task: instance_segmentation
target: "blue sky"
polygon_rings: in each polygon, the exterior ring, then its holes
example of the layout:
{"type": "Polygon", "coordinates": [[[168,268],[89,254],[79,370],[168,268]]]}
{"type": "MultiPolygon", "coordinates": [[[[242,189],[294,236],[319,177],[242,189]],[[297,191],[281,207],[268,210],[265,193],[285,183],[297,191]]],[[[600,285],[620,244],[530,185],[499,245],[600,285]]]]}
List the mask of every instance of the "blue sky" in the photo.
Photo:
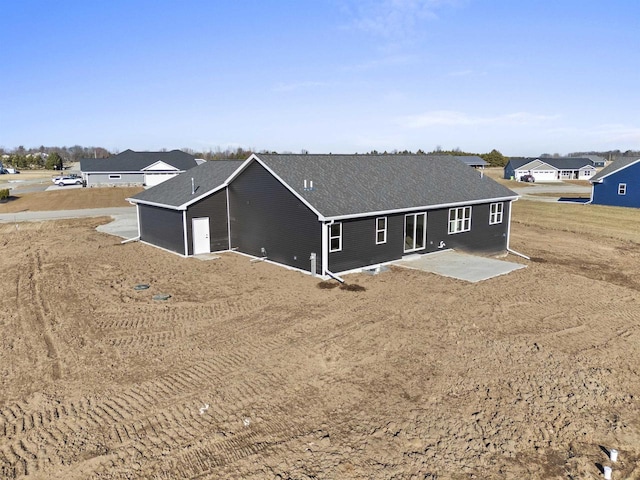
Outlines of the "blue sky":
{"type": "Polygon", "coordinates": [[[151,150],[189,147],[198,150],[240,147],[261,150],[326,153],[458,148],[481,153],[496,149],[509,156],[611,149],[640,149],[640,42],[638,1],[508,0],[129,0],[7,0],[0,3],[0,144],[3,148],[74,145],[101,146],[111,150],[151,150]]]}

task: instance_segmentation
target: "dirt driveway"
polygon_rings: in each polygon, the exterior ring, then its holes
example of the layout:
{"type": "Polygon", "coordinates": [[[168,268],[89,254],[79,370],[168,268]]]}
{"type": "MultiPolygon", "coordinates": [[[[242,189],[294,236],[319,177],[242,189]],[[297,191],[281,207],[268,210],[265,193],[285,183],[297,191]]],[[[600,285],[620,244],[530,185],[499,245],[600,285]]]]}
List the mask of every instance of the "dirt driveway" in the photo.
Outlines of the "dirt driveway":
{"type": "Polygon", "coordinates": [[[182,258],[139,243],[120,244],[120,239],[95,231],[100,219],[1,225],[0,334],[0,478],[118,479],[146,478],[262,479],[309,478],[362,479],[539,479],[600,478],[608,447],[621,451],[613,478],[640,478],[640,317],[640,216],[631,210],[518,201],[513,212],[512,247],[534,258],[525,269],[475,284],[405,269],[394,269],[376,276],[346,276],[355,291],[230,253],[208,262],[182,258]],[[605,223],[616,214],[615,225],[628,227],[617,232],[605,223]],[[152,300],[156,294],[171,294],[168,300],[152,300]],[[149,284],[148,290],[135,290],[138,284],[149,284]]]}

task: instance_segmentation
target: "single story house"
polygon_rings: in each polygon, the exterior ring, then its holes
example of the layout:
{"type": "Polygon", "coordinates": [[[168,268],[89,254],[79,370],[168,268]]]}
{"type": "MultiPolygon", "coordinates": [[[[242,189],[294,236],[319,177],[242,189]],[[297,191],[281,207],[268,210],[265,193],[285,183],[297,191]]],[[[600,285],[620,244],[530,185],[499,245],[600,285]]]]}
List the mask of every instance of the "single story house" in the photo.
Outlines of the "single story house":
{"type": "Polygon", "coordinates": [[[470,156],[455,156],[455,158],[462,161],[469,166],[475,168],[482,169],[490,165],[485,160],[478,156],[468,155],[470,156]]]}
{"type": "Polygon", "coordinates": [[[194,156],[178,150],[174,150],[167,152],[137,152],[130,150],[126,150],[120,154],[106,158],[91,158],[81,159],[80,166],[82,177],[87,187],[99,186],[130,185],[138,185],[153,186],[163,182],[198,165],[198,162],[194,156]]]}
{"type": "Polygon", "coordinates": [[[541,158],[511,158],[504,167],[504,178],[519,180],[524,175],[534,175],[535,181],[548,182],[567,180],[588,180],[596,173],[596,169],[593,164],[592,160],[585,158],[563,157],[545,157],[541,158]]]}
{"type": "Polygon", "coordinates": [[[594,204],[640,208],[640,158],[636,157],[619,157],[617,160],[607,166],[603,169],[591,179],[592,189],[590,203],[594,204]]]}
{"type": "Polygon", "coordinates": [[[518,198],[517,194],[450,156],[400,155],[334,155],[254,154],[239,165],[229,162],[210,162],[128,199],[137,206],[140,240],[186,256],[209,251],[232,250],[303,271],[326,276],[375,267],[411,254],[422,254],[450,248],[490,254],[506,251],[509,244],[511,203],[518,198]]]}

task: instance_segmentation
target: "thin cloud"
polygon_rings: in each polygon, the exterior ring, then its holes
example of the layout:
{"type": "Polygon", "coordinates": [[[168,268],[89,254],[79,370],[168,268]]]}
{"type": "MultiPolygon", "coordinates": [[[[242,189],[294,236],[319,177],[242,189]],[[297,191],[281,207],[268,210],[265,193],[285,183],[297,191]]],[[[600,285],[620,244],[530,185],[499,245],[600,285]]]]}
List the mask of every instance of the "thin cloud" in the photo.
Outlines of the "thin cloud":
{"type": "Polygon", "coordinates": [[[407,128],[421,128],[439,126],[467,126],[500,125],[508,126],[519,125],[533,125],[557,119],[559,115],[542,115],[525,112],[520,112],[491,116],[477,116],[468,114],[463,112],[442,110],[436,111],[426,112],[422,114],[403,117],[398,121],[401,125],[407,128]]]}
{"type": "Polygon", "coordinates": [[[392,37],[402,34],[414,34],[419,23],[430,20],[438,19],[438,10],[446,6],[455,5],[460,1],[450,0],[370,0],[357,2],[351,1],[344,2],[351,11],[355,10],[352,26],[357,29],[368,33],[384,37],[392,37]]]}

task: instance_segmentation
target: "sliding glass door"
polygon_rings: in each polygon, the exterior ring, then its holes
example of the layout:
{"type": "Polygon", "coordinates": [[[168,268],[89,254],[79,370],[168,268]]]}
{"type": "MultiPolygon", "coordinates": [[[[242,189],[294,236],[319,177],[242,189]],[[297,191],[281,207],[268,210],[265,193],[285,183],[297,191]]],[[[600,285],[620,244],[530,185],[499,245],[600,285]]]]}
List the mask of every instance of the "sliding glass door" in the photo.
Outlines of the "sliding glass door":
{"type": "Polygon", "coordinates": [[[424,249],[426,242],[426,213],[417,213],[405,215],[405,237],[404,252],[410,252],[424,249]]]}

